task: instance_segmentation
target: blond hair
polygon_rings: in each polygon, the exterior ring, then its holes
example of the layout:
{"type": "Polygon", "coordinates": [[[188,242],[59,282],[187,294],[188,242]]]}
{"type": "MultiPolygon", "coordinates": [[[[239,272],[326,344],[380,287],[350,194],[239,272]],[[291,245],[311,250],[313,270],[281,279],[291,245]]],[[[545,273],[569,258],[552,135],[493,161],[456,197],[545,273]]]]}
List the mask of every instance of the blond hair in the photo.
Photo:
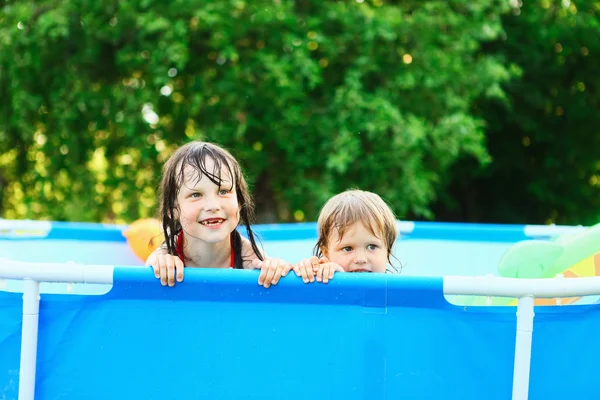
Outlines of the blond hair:
{"type": "Polygon", "coordinates": [[[337,230],[339,238],[343,237],[349,227],[357,222],[361,222],[369,232],[383,241],[386,248],[388,261],[391,265],[392,249],[398,235],[398,230],[396,222],[396,217],[391,209],[379,195],[371,192],[359,190],[347,190],[330,198],[322,208],[317,223],[318,234],[319,238],[315,247],[314,252],[317,257],[322,257],[322,249],[328,247],[331,235],[337,230]]]}

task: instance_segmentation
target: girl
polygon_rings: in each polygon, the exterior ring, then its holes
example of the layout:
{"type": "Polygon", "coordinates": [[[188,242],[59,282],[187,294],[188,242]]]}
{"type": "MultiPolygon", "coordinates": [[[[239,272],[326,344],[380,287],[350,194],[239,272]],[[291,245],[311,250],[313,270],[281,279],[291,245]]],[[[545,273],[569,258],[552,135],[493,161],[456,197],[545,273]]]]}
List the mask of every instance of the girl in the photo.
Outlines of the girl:
{"type": "Polygon", "coordinates": [[[160,189],[160,213],[166,242],[151,254],[145,263],[154,269],[155,276],[161,280],[162,285],[175,286],[175,280],[182,282],[184,274],[184,262],[187,267],[201,267],[251,269],[261,269],[258,282],[265,287],[275,284],[292,269],[291,264],[279,259],[266,258],[258,248],[250,223],[253,213],[253,202],[239,164],[229,152],[213,144],[204,142],[191,142],[179,148],[164,165],[160,189]],[[241,221],[245,225],[248,239],[242,237],[236,228],[241,221]]]}
{"type": "Polygon", "coordinates": [[[388,271],[388,263],[392,268],[391,272],[396,272],[389,258],[393,257],[392,248],[398,234],[395,215],[386,203],[377,195],[373,193],[359,190],[348,190],[329,199],[322,209],[317,224],[319,238],[314,250],[315,256],[302,261],[295,266],[294,270],[302,274],[312,266],[317,281],[325,283],[334,278],[334,272],[370,272],[383,273],[388,271]]]}

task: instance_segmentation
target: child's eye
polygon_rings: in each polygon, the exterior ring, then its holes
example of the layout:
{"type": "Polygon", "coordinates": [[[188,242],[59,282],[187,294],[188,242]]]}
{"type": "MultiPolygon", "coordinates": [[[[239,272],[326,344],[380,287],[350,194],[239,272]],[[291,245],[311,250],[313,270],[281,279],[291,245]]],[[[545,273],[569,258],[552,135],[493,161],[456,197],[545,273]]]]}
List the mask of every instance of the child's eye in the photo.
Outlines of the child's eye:
{"type": "Polygon", "coordinates": [[[230,193],[230,191],[225,189],[220,189],[219,191],[219,195],[226,195],[230,193]]]}
{"type": "Polygon", "coordinates": [[[368,250],[375,250],[379,247],[377,245],[373,244],[369,244],[367,247],[368,250]]]}
{"type": "Polygon", "coordinates": [[[343,247],[342,250],[342,251],[347,252],[348,252],[352,251],[352,247],[350,246],[345,246],[347,247],[343,247]]]}
{"type": "Polygon", "coordinates": [[[190,196],[190,197],[195,198],[200,197],[201,195],[200,193],[194,192],[196,193],[192,193],[190,196]]]}

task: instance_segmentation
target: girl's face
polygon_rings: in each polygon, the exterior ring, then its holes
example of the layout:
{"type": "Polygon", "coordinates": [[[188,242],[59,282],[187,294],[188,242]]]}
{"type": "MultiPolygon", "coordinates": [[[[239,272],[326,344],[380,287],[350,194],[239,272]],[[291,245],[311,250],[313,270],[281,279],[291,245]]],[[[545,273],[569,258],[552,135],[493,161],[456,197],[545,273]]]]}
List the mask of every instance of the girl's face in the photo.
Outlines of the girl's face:
{"type": "Polygon", "coordinates": [[[373,234],[360,222],[356,222],[347,229],[343,237],[339,237],[338,231],[334,229],[327,242],[327,247],[322,249],[323,255],[333,262],[337,263],[347,272],[370,272],[385,273],[387,264],[387,250],[383,241],[373,234]]]}
{"type": "MultiPolygon", "coordinates": [[[[177,203],[179,207],[179,219],[186,237],[192,237],[207,243],[217,243],[229,239],[230,233],[236,229],[240,218],[240,207],[237,200],[237,196],[233,179],[225,168],[221,172],[222,183],[220,187],[214,183],[206,176],[202,175],[199,180],[198,172],[187,165],[184,169],[184,180],[177,197],[177,203]]],[[[206,159],[206,169],[211,172],[214,167],[214,160],[206,159]]]]}

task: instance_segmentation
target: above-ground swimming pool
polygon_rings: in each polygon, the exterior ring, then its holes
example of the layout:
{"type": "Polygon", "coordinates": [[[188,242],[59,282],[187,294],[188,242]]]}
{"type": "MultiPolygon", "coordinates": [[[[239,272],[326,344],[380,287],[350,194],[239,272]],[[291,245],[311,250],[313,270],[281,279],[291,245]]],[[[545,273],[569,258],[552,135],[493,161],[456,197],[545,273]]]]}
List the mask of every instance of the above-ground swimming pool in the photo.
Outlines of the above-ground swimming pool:
{"type": "MultiPolygon", "coordinates": [[[[92,224],[0,221],[0,399],[97,399],[182,399],[186,398],[335,399],[511,399],[566,399],[597,399],[600,387],[595,377],[596,355],[600,355],[596,327],[600,329],[599,306],[593,305],[537,307],[534,320],[532,296],[581,293],[600,294],[600,278],[557,280],[509,280],[495,277],[500,259],[514,243],[529,238],[548,239],[559,233],[584,229],[577,227],[507,226],[402,222],[395,253],[403,265],[401,274],[338,274],[330,284],[304,284],[292,274],[267,290],[256,284],[257,271],[189,269],[184,282],[174,288],[162,287],[147,267],[131,252],[122,234],[123,226],[92,224]],[[518,320],[515,307],[468,307],[449,304],[445,294],[508,293],[520,298],[518,320]],[[479,278],[450,278],[446,275],[464,275],[479,278]],[[85,289],[98,286],[105,289],[98,291],[85,289]]],[[[256,225],[268,255],[294,262],[310,255],[316,239],[316,224],[256,225]]]]}
{"type": "MultiPolygon", "coordinates": [[[[527,225],[502,225],[416,222],[397,222],[400,234],[394,246],[394,265],[402,276],[436,276],[459,275],[465,276],[498,275],[498,265],[505,252],[518,241],[529,239],[547,240],[559,234],[582,231],[583,227],[527,225]]],[[[0,221],[0,257],[27,262],[75,263],[129,266],[139,266],[144,264],[131,250],[123,234],[127,225],[26,221],[0,221]]],[[[312,255],[317,238],[316,223],[256,225],[254,230],[266,253],[271,257],[281,258],[294,264],[299,261],[312,255]]],[[[69,293],[102,293],[109,289],[105,286],[68,285],[69,293]]],[[[56,284],[42,284],[42,292],[65,292],[67,286],[56,284]]],[[[474,300],[450,295],[449,301],[459,304],[471,305],[474,300]]],[[[588,303],[595,301],[597,297],[590,297],[579,301],[588,303]]],[[[19,290],[20,282],[11,282],[12,288],[19,290]]],[[[245,234],[245,228],[240,228],[240,233],[245,234]]]]}
{"type": "MultiPolygon", "coordinates": [[[[393,251],[401,264],[402,275],[420,276],[473,275],[496,274],[499,261],[506,250],[516,242],[527,239],[548,239],[560,233],[580,231],[582,227],[551,226],[433,223],[421,222],[398,222],[400,234],[393,251]]],[[[129,248],[122,233],[126,226],[102,224],[23,221],[0,221],[0,256],[22,261],[41,262],[74,262],[91,264],[144,265],[129,248]]],[[[311,256],[317,237],[316,223],[299,223],[295,224],[257,225],[253,228],[260,238],[267,254],[294,263],[311,256]]],[[[239,231],[244,234],[244,228],[239,231]]]]}

